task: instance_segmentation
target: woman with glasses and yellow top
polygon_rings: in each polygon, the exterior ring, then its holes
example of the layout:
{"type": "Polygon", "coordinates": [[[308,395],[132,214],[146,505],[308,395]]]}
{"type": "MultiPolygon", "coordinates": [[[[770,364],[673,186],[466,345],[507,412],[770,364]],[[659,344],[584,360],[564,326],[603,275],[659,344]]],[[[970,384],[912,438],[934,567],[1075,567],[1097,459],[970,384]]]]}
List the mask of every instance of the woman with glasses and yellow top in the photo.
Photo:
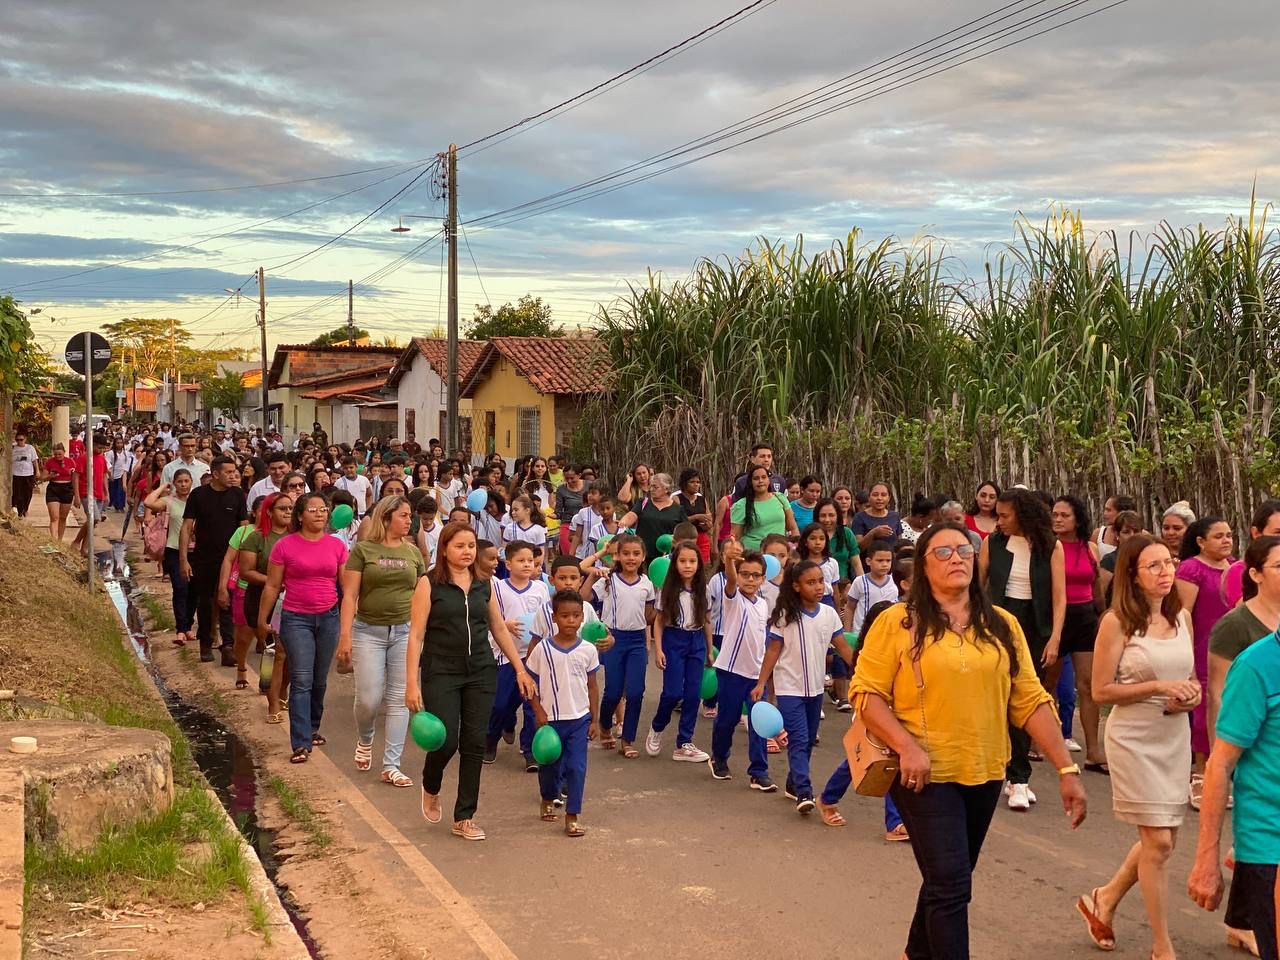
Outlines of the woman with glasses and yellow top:
{"type": "Polygon", "coordinates": [[[990,603],[975,574],[975,550],[963,525],[947,523],[932,526],[916,541],[916,571],[906,601],[883,612],[864,638],[850,691],[869,731],[899,754],[899,778],[890,792],[906,826],[923,881],[903,956],[911,960],[965,960],[970,956],[967,912],[976,862],[1001,793],[1006,764],[1011,754],[1009,727],[1024,729],[1058,770],[1062,803],[1074,827],[1085,819],[1086,800],[1077,765],[1071,763],[1051,698],[1039,681],[1018,620],[990,603]]]}

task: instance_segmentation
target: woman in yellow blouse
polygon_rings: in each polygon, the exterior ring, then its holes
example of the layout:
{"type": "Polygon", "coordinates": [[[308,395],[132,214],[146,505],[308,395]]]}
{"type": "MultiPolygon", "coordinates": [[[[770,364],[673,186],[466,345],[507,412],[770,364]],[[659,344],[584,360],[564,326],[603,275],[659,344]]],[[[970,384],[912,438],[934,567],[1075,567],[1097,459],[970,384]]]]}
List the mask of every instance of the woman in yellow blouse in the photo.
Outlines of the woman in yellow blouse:
{"type": "Polygon", "coordinates": [[[916,543],[917,571],[905,603],[884,612],[865,636],[850,693],[869,730],[900,756],[899,780],[890,791],[906,825],[924,880],[907,940],[905,960],[966,960],[970,956],[967,913],[973,870],[999,798],[1010,751],[1009,724],[1025,729],[1059,772],[1062,803],[1074,828],[1086,818],[1086,800],[1077,765],[1071,763],[1051,697],[1039,683],[1022,630],[1012,616],[989,603],[975,575],[975,552],[963,526],[941,523],[928,529],[916,543]],[[911,660],[918,659],[923,685],[918,688],[911,660]]]}

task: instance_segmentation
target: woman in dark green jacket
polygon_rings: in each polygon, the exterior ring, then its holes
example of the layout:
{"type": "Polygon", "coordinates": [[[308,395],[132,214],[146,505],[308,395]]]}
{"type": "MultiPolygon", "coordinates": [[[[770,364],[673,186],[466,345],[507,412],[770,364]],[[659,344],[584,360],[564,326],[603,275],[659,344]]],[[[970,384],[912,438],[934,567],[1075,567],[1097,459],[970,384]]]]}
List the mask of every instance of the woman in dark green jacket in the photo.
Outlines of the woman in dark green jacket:
{"type": "Polygon", "coordinates": [[[424,634],[409,636],[406,665],[406,704],[411,711],[427,710],[440,719],[446,728],[446,739],[441,748],[427,754],[423,772],[422,812],[428,823],[439,823],[443,817],[439,797],[444,770],[456,752],[460,754],[459,781],[452,833],[467,840],[485,840],[485,832],[474,822],[488,723],[496,692],[497,665],[490,645],[490,635],[517,670],[517,685],[525,700],[535,696],[534,685],[509,634],[489,581],[476,575],[476,536],[468,525],[456,522],[445,525],[438,542],[424,634]]]}

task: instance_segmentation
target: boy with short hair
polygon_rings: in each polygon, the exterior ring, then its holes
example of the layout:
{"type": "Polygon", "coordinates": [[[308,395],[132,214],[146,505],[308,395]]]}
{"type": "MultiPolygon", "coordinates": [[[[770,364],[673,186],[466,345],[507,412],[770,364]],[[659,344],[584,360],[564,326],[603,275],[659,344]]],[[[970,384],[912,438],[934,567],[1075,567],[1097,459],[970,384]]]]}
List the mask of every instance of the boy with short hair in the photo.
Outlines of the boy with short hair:
{"type": "Polygon", "coordinates": [[[582,837],[586,831],[578,823],[584,794],[588,741],[597,738],[598,729],[594,719],[599,713],[600,694],[597,676],[600,664],[597,648],[592,644],[583,642],[578,634],[583,621],[584,604],[580,595],[567,590],[557,592],[552,603],[555,633],[529,652],[527,668],[537,684],[538,696],[533,703],[538,725],[550,724],[559,736],[562,748],[559,760],[538,770],[541,801],[540,818],[546,822],[556,822],[555,803],[560,795],[561,781],[567,786],[565,832],[568,837],[582,837]]]}
{"type": "Polygon", "coordinates": [[[477,539],[477,550],[475,563],[477,576],[483,580],[493,580],[499,564],[499,554],[495,544],[485,539],[477,539]]]}
{"type": "Polygon", "coordinates": [[[340,463],[343,475],[336,480],[335,487],[351,494],[357,506],[356,516],[361,519],[373,505],[373,490],[372,485],[368,478],[358,473],[356,460],[352,455],[342,456],[340,463]]]}
{"type": "MultiPolygon", "coordinates": [[[[523,661],[528,651],[532,636],[532,626],[539,611],[550,599],[546,584],[534,579],[537,569],[533,545],[517,539],[506,546],[507,579],[492,580],[493,593],[519,655],[523,661]]],[[[497,689],[489,723],[484,758],[485,763],[496,762],[498,743],[508,725],[507,717],[521,701],[514,666],[494,644],[494,652],[498,665],[497,689]]],[[[524,706],[524,724],[521,731],[520,744],[528,773],[538,772],[538,765],[532,755],[532,741],[535,722],[532,707],[526,702],[524,706]]],[[[514,730],[514,715],[509,724],[514,730]]]]}

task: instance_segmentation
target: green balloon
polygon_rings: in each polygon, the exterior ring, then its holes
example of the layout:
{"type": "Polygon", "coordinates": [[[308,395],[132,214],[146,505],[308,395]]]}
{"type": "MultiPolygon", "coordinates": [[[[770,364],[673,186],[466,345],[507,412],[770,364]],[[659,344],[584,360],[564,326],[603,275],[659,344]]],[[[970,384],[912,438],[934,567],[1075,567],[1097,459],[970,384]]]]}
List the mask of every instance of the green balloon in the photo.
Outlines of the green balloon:
{"type": "Polygon", "coordinates": [[[712,651],[713,655],[713,660],[718,658],[720,652],[720,648],[714,646],[712,651]]]}
{"type": "Polygon", "coordinates": [[[859,636],[851,631],[847,631],[843,633],[843,638],[852,650],[856,650],[858,648],[859,636]]]}
{"type": "Polygon", "coordinates": [[[425,751],[429,752],[437,750],[444,744],[446,737],[446,730],[442,721],[432,713],[425,711],[419,711],[412,716],[410,724],[410,733],[415,743],[425,751]]]}
{"type": "Polygon", "coordinates": [[[592,643],[596,643],[604,639],[607,635],[608,631],[606,626],[602,621],[596,620],[585,623],[581,629],[581,635],[584,640],[592,643]]]}
{"type": "Polygon", "coordinates": [[[330,515],[330,528],[336,531],[344,529],[349,526],[354,518],[354,514],[352,508],[345,504],[340,504],[333,509],[330,515]]]}
{"type": "Polygon", "coordinates": [[[716,671],[713,667],[705,667],[703,673],[701,682],[700,693],[701,699],[705,701],[710,699],[716,695],[718,688],[718,677],[716,671]]]}
{"type": "Polygon", "coordinates": [[[656,547],[659,553],[666,554],[670,552],[673,546],[673,538],[671,534],[663,534],[656,539],[656,547]]]}
{"type": "Polygon", "coordinates": [[[648,569],[648,576],[655,588],[661,588],[666,578],[670,563],[670,557],[662,556],[653,560],[648,569]]]}
{"type": "Polygon", "coordinates": [[[562,750],[562,742],[556,730],[551,725],[547,724],[539,728],[535,734],[532,743],[532,753],[535,760],[541,765],[548,765],[554,763],[560,758],[562,750]]]}

